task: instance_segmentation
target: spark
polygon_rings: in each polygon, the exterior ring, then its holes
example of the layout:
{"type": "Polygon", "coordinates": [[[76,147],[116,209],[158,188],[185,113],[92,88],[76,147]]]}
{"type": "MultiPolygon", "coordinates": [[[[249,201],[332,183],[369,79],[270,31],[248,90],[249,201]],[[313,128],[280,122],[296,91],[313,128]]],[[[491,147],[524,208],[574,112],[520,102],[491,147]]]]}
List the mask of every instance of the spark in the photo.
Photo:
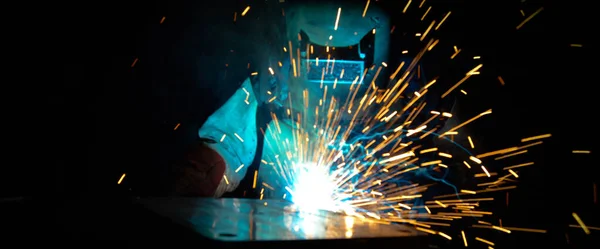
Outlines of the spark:
{"type": "Polygon", "coordinates": [[[118,181],[118,184],[121,184],[126,175],[124,172],[118,181]]]}
{"type": "Polygon", "coordinates": [[[246,165],[242,164],[235,170],[236,173],[240,171],[240,170],[246,165]]]}
{"type": "Polygon", "coordinates": [[[412,1],[413,0],[408,0],[408,1],[403,10],[402,13],[406,13],[406,12],[412,1]]]}
{"type": "Polygon", "coordinates": [[[524,25],[528,22],[534,17],[541,12],[544,8],[542,7],[540,8],[533,13],[528,17],[522,21],[518,26],[517,24],[516,30],[519,30],[524,25]]]}
{"type": "Polygon", "coordinates": [[[499,81],[501,84],[502,85],[504,86],[505,84],[505,82],[501,76],[499,76],[497,77],[499,81]]]}
{"type": "Polygon", "coordinates": [[[572,153],[575,154],[589,154],[592,152],[588,150],[573,150],[572,153]]]}
{"type": "Polygon", "coordinates": [[[341,7],[339,8],[338,9],[335,23],[334,30],[337,30],[338,28],[339,21],[342,9],[341,7]]]}
{"type": "Polygon", "coordinates": [[[573,212],[572,215],[579,225],[583,230],[585,234],[589,235],[591,233],[590,231],[580,218],[577,213],[573,212]]]}
{"type": "Polygon", "coordinates": [[[363,19],[365,17],[370,4],[370,0],[367,0],[366,4],[363,11],[362,15],[363,19]]]}
{"type": "Polygon", "coordinates": [[[223,175],[223,179],[224,179],[227,185],[229,185],[229,180],[228,180],[226,175],[223,175]]]}
{"type": "Polygon", "coordinates": [[[531,141],[536,140],[538,140],[551,137],[553,135],[549,134],[545,134],[543,135],[539,135],[531,137],[529,137],[521,139],[521,141],[522,143],[531,141]]]}
{"type": "Polygon", "coordinates": [[[250,10],[250,6],[247,6],[241,14],[241,16],[245,16],[248,12],[250,10]]]}
{"type": "Polygon", "coordinates": [[[446,20],[450,15],[451,13],[451,11],[449,11],[438,24],[435,28],[435,30],[438,30],[441,26],[446,20]]]}
{"type": "Polygon", "coordinates": [[[495,243],[492,242],[488,240],[478,237],[474,238],[478,241],[482,242],[491,246],[495,246],[495,243]]]}
{"type": "Polygon", "coordinates": [[[136,63],[137,65],[138,59],[139,58],[135,58],[132,64],[131,63],[131,68],[135,67],[136,63]]]}
{"type": "Polygon", "coordinates": [[[254,188],[252,189],[256,188],[257,179],[258,175],[258,170],[255,170],[254,175],[252,188],[254,188]]]}
{"type": "Polygon", "coordinates": [[[515,178],[519,178],[518,174],[514,171],[511,169],[509,169],[509,171],[515,178]]]}
{"type": "Polygon", "coordinates": [[[475,146],[470,136],[468,136],[468,140],[471,148],[474,149],[475,147],[475,146]]]}
{"type": "Polygon", "coordinates": [[[433,7],[430,6],[426,11],[421,18],[421,21],[423,21],[431,9],[433,7]]]}

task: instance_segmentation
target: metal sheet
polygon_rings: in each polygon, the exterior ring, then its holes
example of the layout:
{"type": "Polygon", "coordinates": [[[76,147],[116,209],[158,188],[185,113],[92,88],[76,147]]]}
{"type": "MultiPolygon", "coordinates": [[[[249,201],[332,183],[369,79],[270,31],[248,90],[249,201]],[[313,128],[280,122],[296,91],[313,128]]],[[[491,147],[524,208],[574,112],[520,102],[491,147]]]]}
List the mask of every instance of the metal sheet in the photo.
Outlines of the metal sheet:
{"type": "Polygon", "coordinates": [[[324,211],[313,213],[306,213],[296,210],[292,203],[279,200],[236,199],[188,198],[150,198],[139,200],[145,207],[176,222],[192,229],[207,238],[224,241],[269,241],[292,240],[334,239],[371,238],[396,237],[410,237],[422,235],[412,227],[396,224],[384,224],[324,211]]]}

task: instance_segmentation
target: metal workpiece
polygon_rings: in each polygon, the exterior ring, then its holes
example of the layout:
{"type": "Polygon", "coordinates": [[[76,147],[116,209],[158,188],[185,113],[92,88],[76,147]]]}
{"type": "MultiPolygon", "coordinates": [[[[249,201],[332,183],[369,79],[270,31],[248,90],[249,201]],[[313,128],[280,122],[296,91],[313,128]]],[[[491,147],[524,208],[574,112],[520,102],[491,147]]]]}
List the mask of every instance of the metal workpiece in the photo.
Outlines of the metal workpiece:
{"type": "Polygon", "coordinates": [[[375,220],[363,219],[325,211],[319,211],[307,213],[297,209],[294,204],[283,200],[234,199],[230,198],[215,199],[211,198],[149,198],[139,200],[146,208],[179,224],[189,228],[203,237],[224,242],[273,241],[306,240],[358,239],[381,238],[417,237],[424,235],[410,226],[398,224],[388,224],[375,220]]]}

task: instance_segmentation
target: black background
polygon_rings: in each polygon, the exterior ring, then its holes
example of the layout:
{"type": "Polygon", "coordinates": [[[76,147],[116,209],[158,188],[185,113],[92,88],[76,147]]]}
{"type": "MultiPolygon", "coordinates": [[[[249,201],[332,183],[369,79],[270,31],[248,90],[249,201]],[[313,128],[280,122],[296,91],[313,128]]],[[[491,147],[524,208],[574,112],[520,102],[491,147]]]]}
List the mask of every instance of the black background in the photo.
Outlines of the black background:
{"type": "MultiPolygon", "coordinates": [[[[194,92],[180,82],[186,82],[185,75],[175,79],[153,73],[156,66],[175,62],[147,62],[144,57],[154,53],[168,54],[170,44],[183,37],[175,31],[186,25],[186,1],[85,1],[49,4],[22,16],[34,21],[45,42],[39,45],[44,62],[52,72],[43,80],[34,83],[41,100],[28,115],[37,131],[33,138],[21,143],[27,152],[2,178],[8,190],[5,196],[26,196],[37,205],[18,208],[17,217],[8,211],[3,213],[19,218],[17,231],[32,231],[33,216],[48,218],[44,226],[52,232],[33,229],[31,236],[51,235],[58,239],[83,237],[62,219],[75,214],[91,214],[90,222],[76,223],[96,235],[103,225],[92,225],[92,220],[103,220],[118,216],[120,208],[115,201],[118,197],[157,194],[163,186],[165,165],[194,139],[197,129],[215,108],[195,99],[209,100],[210,92],[194,92]],[[65,201],[87,203],[75,210],[64,211],[65,201]],[[128,174],[122,185],[115,184],[123,172],[128,174]],[[140,58],[134,68],[129,67],[135,58],[140,58]],[[166,21],[158,24],[163,15],[166,21]],[[172,130],[180,122],[179,130],[172,130]]],[[[521,182],[518,189],[510,193],[510,205],[506,207],[503,194],[494,210],[505,226],[549,229],[549,234],[518,233],[508,236],[491,233],[483,238],[495,238],[499,249],[527,241],[560,247],[567,246],[566,232],[572,246],[584,247],[598,231],[586,237],[580,229],[567,228],[566,224],[576,224],[570,212],[577,212],[589,226],[599,225],[598,204],[593,202],[592,184],[598,181],[594,163],[595,109],[594,73],[591,40],[593,17],[588,1],[572,1],[562,4],[545,1],[428,1],[434,6],[430,15],[442,16],[448,9],[454,12],[435,36],[440,38],[438,58],[427,58],[433,71],[442,75],[459,75],[477,65],[469,57],[479,55],[483,64],[482,74],[462,87],[470,93],[460,107],[467,118],[492,107],[494,114],[470,127],[479,134],[479,140],[487,150],[509,147],[525,137],[548,133],[554,134],[543,146],[531,150],[530,158],[536,161],[536,166],[521,170],[521,182]],[[514,28],[524,19],[519,10],[529,15],[540,7],[546,8],[518,31],[514,28]],[[452,44],[464,50],[453,63],[449,60],[452,44]],[[589,155],[571,155],[573,149],[593,150],[589,155]],[[507,84],[502,87],[496,78],[499,74],[507,84]],[[583,44],[583,48],[569,47],[571,43],[583,44]]],[[[407,23],[401,13],[405,2],[382,1],[395,13],[396,30],[409,33],[422,32],[429,23],[407,23]]],[[[418,16],[423,11],[414,4],[410,9],[418,16]]],[[[24,68],[27,74],[41,73],[32,69],[24,68]]],[[[445,88],[457,81],[447,80],[445,88]]]]}

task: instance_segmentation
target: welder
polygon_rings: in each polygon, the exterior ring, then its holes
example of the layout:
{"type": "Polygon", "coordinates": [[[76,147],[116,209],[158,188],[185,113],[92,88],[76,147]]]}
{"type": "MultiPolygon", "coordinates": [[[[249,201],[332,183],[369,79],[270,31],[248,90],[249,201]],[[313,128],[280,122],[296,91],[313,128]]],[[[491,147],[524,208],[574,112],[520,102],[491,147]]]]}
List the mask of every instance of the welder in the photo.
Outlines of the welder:
{"type": "MultiPolygon", "coordinates": [[[[387,61],[389,41],[389,20],[385,12],[373,5],[365,11],[364,1],[330,1],[326,2],[296,1],[289,1],[274,8],[284,9],[284,22],[281,27],[275,22],[265,26],[261,33],[271,33],[259,41],[243,41],[245,42],[263,42],[247,48],[240,47],[236,48],[236,55],[230,56],[239,60],[249,56],[239,53],[250,52],[256,47],[269,46],[277,48],[277,52],[269,49],[263,49],[250,66],[252,71],[244,70],[238,71],[238,75],[233,75],[237,81],[243,81],[223,104],[206,121],[199,130],[200,142],[192,147],[186,155],[186,160],[175,167],[175,180],[174,195],[218,197],[239,187],[238,195],[246,195],[242,190],[252,189],[251,184],[256,176],[247,173],[258,171],[263,153],[263,133],[270,121],[270,113],[276,113],[280,117],[285,117],[282,107],[288,103],[287,98],[292,98],[292,109],[303,110],[302,106],[293,105],[300,102],[303,88],[318,94],[323,90],[306,77],[306,67],[301,66],[301,58],[308,58],[310,52],[303,47],[307,42],[316,46],[338,48],[354,47],[358,56],[355,60],[366,68],[366,74],[361,70],[355,73],[361,76],[362,81],[379,85],[384,84],[374,79],[385,79],[382,65],[387,61]],[[298,54],[289,58],[287,52],[301,48],[303,57],[298,54]],[[364,46],[360,45],[368,34],[374,35],[374,39],[364,46]],[[361,46],[366,48],[367,56],[360,53],[361,46]],[[335,17],[341,8],[340,18],[335,17]],[[305,41],[297,37],[305,35],[305,41]],[[287,45],[287,49],[282,50],[281,46],[287,45]],[[281,32],[280,37],[273,32],[281,32]]],[[[339,92],[331,94],[342,96],[348,92],[348,85],[338,87],[339,92]]],[[[247,62],[236,63],[233,59],[226,62],[230,68],[247,62]]],[[[220,86],[231,88],[232,84],[226,85],[220,86]]],[[[338,57],[339,62],[347,58],[338,57]]],[[[261,16],[264,25],[266,17],[261,16]]],[[[280,18],[282,12],[276,11],[280,18]]]]}
{"type": "MultiPolygon", "coordinates": [[[[280,30],[284,22],[279,3],[272,1],[221,1],[214,3],[197,2],[188,2],[184,9],[190,13],[183,14],[184,26],[171,29],[173,33],[170,37],[177,37],[168,52],[167,61],[171,62],[168,81],[179,80],[175,89],[160,89],[160,94],[169,91],[177,91],[170,94],[176,96],[176,103],[183,103],[180,109],[187,109],[188,124],[203,124],[195,131],[196,140],[188,142],[192,144],[186,151],[182,158],[174,152],[176,160],[170,161],[169,182],[170,194],[184,196],[219,197],[236,189],[254,160],[259,141],[260,127],[266,112],[277,111],[273,104],[267,101],[274,96],[280,96],[281,91],[278,82],[283,81],[284,74],[272,75],[269,69],[278,69],[277,64],[283,54],[280,44],[284,43],[285,31],[280,30]],[[253,8],[242,15],[249,3],[253,8]],[[181,96],[189,96],[187,102],[180,100],[181,96]]],[[[158,65],[156,70],[162,70],[163,65],[158,65]]]]}

